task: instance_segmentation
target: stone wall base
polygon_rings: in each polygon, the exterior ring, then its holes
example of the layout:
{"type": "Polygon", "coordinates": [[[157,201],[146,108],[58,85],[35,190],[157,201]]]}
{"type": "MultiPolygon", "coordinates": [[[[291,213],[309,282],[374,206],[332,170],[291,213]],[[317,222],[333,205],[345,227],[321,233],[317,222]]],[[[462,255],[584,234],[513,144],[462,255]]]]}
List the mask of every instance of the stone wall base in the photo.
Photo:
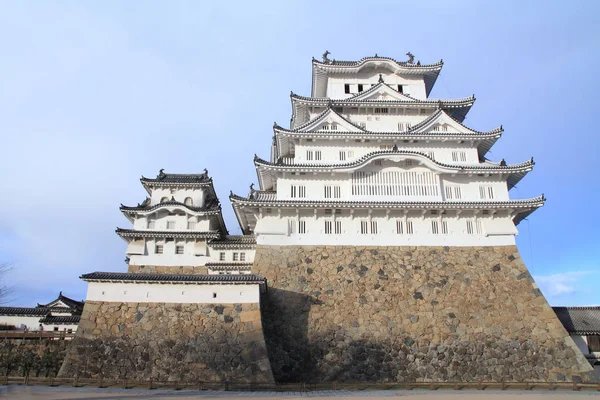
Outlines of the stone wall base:
{"type": "Polygon", "coordinates": [[[263,302],[263,324],[273,373],[277,381],[373,381],[377,382],[428,381],[445,382],[504,381],[594,381],[593,370],[568,335],[529,274],[518,253],[516,246],[483,247],[378,247],[326,246],[270,246],[258,245],[252,272],[267,278],[269,283],[268,296],[263,302]]]}
{"type": "Polygon", "coordinates": [[[86,301],[79,326],[58,376],[92,378],[142,380],[160,380],[198,382],[249,382],[272,383],[273,379],[263,335],[259,304],[186,304],[164,303],[114,303],[86,301]]]}

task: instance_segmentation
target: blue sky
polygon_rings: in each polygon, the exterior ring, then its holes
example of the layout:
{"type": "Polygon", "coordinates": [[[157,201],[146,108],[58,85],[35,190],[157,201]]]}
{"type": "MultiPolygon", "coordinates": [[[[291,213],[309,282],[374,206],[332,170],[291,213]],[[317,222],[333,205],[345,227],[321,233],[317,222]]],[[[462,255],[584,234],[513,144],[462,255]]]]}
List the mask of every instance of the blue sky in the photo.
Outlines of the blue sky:
{"type": "Polygon", "coordinates": [[[597,1],[385,1],[357,2],[345,1],[201,2],[0,2],[0,130],[2,137],[0,216],[0,261],[15,263],[8,282],[14,286],[11,304],[24,306],[51,300],[59,290],[76,299],[85,298],[86,285],[78,279],[79,274],[99,270],[124,272],[125,244],[114,232],[115,227],[130,225],[118,210],[120,202],[131,206],[144,199],[145,192],[139,183],[140,175],[153,176],[162,168],[169,172],[200,172],[206,167],[215,180],[229,231],[240,232],[227,197],[230,189],[244,195],[256,177],[252,161],[254,153],[268,159],[273,120],[286,127],[291,114],[289,92],[310,95],[311,58],[329,50],[334,58],[350,60],[376,54],[402,59],[408,50],[425,64],[443,59],[445,64],[431,97],[454,98],[476,94],[477,100],[465,123],[477,130],[489,130],[503,123],[506,132],[488,156],[516,163],[534,157],[537,167],[511,192],[513,198],[528,198],[544,193],[549,201],[519,226],[518,246],[529,268],[552,305],[600,304],[599,235],[600,218],[595,208],[600,190],[598,172],[598,106],[600,51],[597,1]]]}

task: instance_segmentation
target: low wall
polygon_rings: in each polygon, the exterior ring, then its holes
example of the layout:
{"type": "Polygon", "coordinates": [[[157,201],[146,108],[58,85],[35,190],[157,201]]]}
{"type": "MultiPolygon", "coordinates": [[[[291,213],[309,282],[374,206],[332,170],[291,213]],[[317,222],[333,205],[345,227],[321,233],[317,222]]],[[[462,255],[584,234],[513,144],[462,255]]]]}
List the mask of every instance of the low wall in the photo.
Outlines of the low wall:
{"type": "Polygon", "coordinates": [[[375,381],[379,382],[410,381],[464,382],[485,381],[591,381],[595,379],[592,369],[565,330],[529,274],[515,246],[481,247],[367,247],[335,246],[272,246],[258,245],[252,272],[267,278],[269,285],[268,296],[263,302],[263,323],[272,368],[276,381],[375,381]]]}
{"type": "Polygon", "coordinates": [[[43,339],[0,339],[0,376],[24,376],[55,377],[61,366],[70,342],[69,340],[56,340],[45,338],[43,339]]]}
{"type": "Polygon", "coordinates": [[[273,379],[266,350],[260,316],[259,303],[237,304],[186,304],[164,303],[118,303],[86,301],[78,329],[58,376],[90,378],[152,380],[253,382],[270,383],[273,379]]]}

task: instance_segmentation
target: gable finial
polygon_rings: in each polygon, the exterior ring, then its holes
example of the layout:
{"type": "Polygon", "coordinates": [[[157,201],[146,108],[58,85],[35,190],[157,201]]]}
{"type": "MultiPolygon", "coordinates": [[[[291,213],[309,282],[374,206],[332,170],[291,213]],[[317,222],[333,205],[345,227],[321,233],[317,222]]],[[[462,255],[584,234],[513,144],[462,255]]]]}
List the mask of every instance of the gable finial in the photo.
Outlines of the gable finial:
{"type": "Polygon", "coordinates": [[[500,166],[507,166],[507,164],[504,158],[503,158],[500,163],[500,166]]]}
{"type": "Polygon", "coordinates": [[[410,51],[405,54],[409,57],[409,60],[406,62],[409,64],[413,64],[414,62],[414,56],[410,51]]]}
{"type": "Polygon", "coordinates": [[[384,81],[381,73],[379,74],[379,78],[378,82],[380,83],[384,83],[384,81]]]}
{"type": "Polygon", "coordinates": [[[392,147],[392,151],[396,152],[398,151],[398,147],[397,144],[394,144],[393,149],[392,147]]]}
{"type": "Polygon", "coordinates": [[[204,176],[207,177],[208,177],[208,172],[207,168],[204,168],[203,173],[204,176]]]}
{"type": "Polygon", "coordinates": [[[161,179],[165,177],[167,175],[164,173],[164,169],[160,169],[159,171],[158,178],[161,179]]]}
{"type": "Polygon", "coordinates": [[[329,54],[331,54],[327,49],[323,55],[322,54],[323,63],[329,64],[330,62],[331,64],[331,60],[328,57],[329,54]]]}

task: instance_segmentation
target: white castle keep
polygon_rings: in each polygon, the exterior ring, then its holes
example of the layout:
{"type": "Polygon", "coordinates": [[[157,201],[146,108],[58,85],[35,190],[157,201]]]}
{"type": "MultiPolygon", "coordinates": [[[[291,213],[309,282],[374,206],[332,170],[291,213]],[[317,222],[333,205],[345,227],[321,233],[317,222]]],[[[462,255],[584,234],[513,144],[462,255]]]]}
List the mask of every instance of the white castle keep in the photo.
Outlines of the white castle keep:
{"type": "Polygon", "coordinates": [[[269,161],[256,156],[254,161],[261,190],[252,190],[247,197],[230,195],[242,232],[255,235],[258,244],[272,245],[490,246],[515,244],[516,224],[545,202],[544,196],[522,200],[511,200],[508,193],[534,166],[533,160],[511,165],[503,161],[495,162],[487,159],[486,154],[504,131],[501,127],[483,133],[461,124],[476,98],[448,99],[430,99],[429,95],[443,65],[442,61],[429,65],[414,63],[413,55],[406,63],[378,56],[364,58],[355,62],[330,60],[326,52],[322,61],[312,60],[312,97],[291,94],[292,112],[290,129],[275,124],[269,161]]]}

